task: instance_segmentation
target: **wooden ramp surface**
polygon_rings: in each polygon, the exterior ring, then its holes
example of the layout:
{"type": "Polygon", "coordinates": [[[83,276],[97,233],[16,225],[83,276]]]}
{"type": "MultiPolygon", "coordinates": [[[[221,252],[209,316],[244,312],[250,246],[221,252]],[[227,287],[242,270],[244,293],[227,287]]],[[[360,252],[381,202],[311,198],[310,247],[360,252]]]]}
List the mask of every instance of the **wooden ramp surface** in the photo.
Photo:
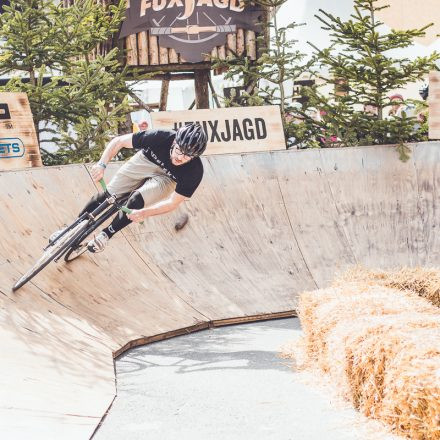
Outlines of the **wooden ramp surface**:
{"type": "MultiPolygon", "coordinates": [[[[96,189],[84,165],[0,172],[0,323],[0,424],[3,439],[88,439],[115,396],[113,357],[130,346],[236,319],[253,319],[262,315],[295,310],[298,291],[325,286],[336,272],[356,263],[383,268],[404,265],[438,265],[440,260],[437,231],[439,227],[438,201],[440,150],[439,142],[412,145],[411,160],[403,164],[392,147],[271,152],[212,156],[204,158],[205,178],[195,197],[177,212],[150,219],[142,226],[133,225],[114,238],[103,254],[83,257],[69,264],[52,264],[27,285],[15,293],[10,292],[13,282],[33,263],[52,232],[73,218],[96,189]],[[174,226],[183,211],[189,213],[189,223],[177,233],[174,226]]],[[[107,178],[118,169],[116,165],[109,170],[107,178]]]]}

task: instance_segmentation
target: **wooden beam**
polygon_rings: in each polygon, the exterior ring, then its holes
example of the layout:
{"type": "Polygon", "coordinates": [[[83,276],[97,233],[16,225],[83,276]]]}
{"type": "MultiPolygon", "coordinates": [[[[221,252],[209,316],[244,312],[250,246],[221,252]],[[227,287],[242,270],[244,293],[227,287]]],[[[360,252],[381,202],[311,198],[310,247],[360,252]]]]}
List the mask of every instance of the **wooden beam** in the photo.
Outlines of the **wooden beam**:
{"type": "Polygon", "coordinates": [[[137,66],[138,64],[137,49],[137,39],[135,34],[131,35],[126,38],[127,50],[127,63],[128,65],[137,66]]]}
{"type": "Polygon", "coordinates": [[[149,35],[149,64],[152,65],[158,65],[159,63],[159,57],[158,38],[155,36],[149,35]]]}
{"type": "Polygon", "coordinates": [[[246,54],[253,60],[257,59],[256,58],[256,39],[255,32],[253,31],[246,30],[245,35],[246,54]]]}
{"type": "Polygon", "coordinates": [[[165,111],[167,106],[167,101],[169,92],[169,88],[170,80],[165,78],[162,82],[161,92],[160,99],[159,111],[165,111]]]}
{"type": "Polygon", "coordinates": [[[175,49],[170,48],[169,50],[168,48],[168,54],[169,62],[170,64],[177,63],[178,63],[178,55],[175,49]]]}
{"type": "Polygon", "coordinates": [[[168,49],[165,47],[159,47],[159,64],[162,65],[167,65],[169,62],[168,53],[168,49]]]}
{"type": "Polygon", "coordinates": [[[201,109],[209,109],[209,85],[210,69],[205,70],[197,70],[193,73],[195,73],[195,84],[196,108],[201,109]]]}
{"type": "Polygon", "coordinates": [[[238,29],[237,32],[236,44],[237,46],[237,55],[239,56],[243,55],[243,54],[245,50],[245,43],[244,30],[242,29],[238,29]]]}
{"type": "Polygon", "coordinates": [[[137,34],[138,52],[138,57],[139,65],[149,65],[149,60],[148,53],[149,49],[148,40],[148,36],[146,31],[144,31],[137,34]]]}
{"type": "Polygon", "coordinates": [[[226,55],[226,56],[235,54],[237,50],[237,35],[234,33],[232,33],[227,35],[226,55]]]}
{"type": "MultiPolygon", "coordinates": [[[[186,73],[178,73],[174,74],[170,73],[158,74],[154,75],[154,77],[148,79],[151,80],[161,80],[159,81],[167,80],[171,81],[180,80],[192,80],[195,78],[195,74],[193,72],[190,72],[186,73]]],[[[1,79],[0,82],[1,84],[1,79]]]]}

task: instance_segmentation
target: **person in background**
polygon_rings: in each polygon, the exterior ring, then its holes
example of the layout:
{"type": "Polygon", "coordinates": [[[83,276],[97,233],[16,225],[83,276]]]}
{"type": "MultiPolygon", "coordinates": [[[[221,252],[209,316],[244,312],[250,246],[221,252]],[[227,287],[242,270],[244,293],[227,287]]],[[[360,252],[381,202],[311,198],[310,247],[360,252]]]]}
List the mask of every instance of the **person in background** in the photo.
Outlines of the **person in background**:
{"type": "Polygon", "coordinates": [[[405,104],[403,96],[400,94],[395,94],[390,96],[390,100],[393,104],[388,114],[388,116],[402,117],[402,114],[404,111],[407,117],[411,117],[415,116],[415,107],[412,103],[405,104]]]}
{"type": "Polygon", "coordinates": [[[148,129],[149,125],[147,120],[146,119],[142,119],[137,123],[133,123],[133,133],[136,133],[140,131],[145,131],[148,129]]]}
{"type": "Polygon", "coordinates": [[[149,125],[147,120],[144,119],[142,120],[138,123],[139,129],[140,131],[144,131],[148,129],[149,125]]]}
{"type": "Polygon", "coordinates": [[[365,113],[371,116],[377,116],[378,114],[378,110],[376,106],[372,104],[364,104],[363,108],[365,113]]]}

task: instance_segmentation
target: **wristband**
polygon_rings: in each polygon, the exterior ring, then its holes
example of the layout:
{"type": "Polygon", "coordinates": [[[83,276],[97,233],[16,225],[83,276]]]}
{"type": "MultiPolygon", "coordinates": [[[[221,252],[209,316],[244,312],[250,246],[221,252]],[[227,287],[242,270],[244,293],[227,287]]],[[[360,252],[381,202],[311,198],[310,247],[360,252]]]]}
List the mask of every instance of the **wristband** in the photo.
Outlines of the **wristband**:
{"type": "Polygon", "coordinates": [[[106,169],[107,166],[104,162],[100,161],[96,164],[99,166],[103,168],[104,169],[106,169]]]}

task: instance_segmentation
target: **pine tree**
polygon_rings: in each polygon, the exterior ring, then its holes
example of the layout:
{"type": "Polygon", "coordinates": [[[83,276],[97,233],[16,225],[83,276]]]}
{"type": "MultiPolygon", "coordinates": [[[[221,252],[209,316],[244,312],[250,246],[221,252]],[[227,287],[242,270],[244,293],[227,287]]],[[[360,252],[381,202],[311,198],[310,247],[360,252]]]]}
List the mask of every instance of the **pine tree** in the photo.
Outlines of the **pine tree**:
{"type": "Polygon", "coordinates": [[[66,163],[85,160],[92,160],[97,157],[108,139],[117,132],[117,126],[129,111],[127,95],[131,94],[135,82],[129,87],[126,82],[133,79],[132,75],[120,64],[118,50],[114,49],[105,55],[90,55],[99,44],[103,44],[118,31],[125,11],[125,1],[121,0],[117,5],[105,6],[92,0],[76,0],[72,6],[65,7],[50,0],[11,0],[10,5],[5,7],[0,17],[0,39],[4,40],[0,55],[0,75],[5,75],[12,78],[2,90],[7,91],[22,91],[28,94],[37,134],[39,138],[44,164],[66,163]],[[60,148],[56,154],[49,153],[43,146],[49,142],[55,142],[60,148]]]}
{"type": "MultiPolygon", "coordinates": [[[[413,43],[415,38],[425,36],[425,31],[432,23],[418,29],[400,31],[392,30],[387,33],[383,31],[383,23],[377,19],[377,12],[389,6],[379,6],[376,0],[354,0],[354,13],[346,21],[320,9],[320,15],[315,15],[321,22],[324,30],[328,31],[331,43],[330,47],[321,49],[309,43],[314,48],[317,62],[322,68],[327,69],[328,73],[322,80],[336,91],[327,96],[320,93],[318,88],[308,90],[309,105],[321,110],[323,116],[321,121],[314,121],[303,112],[310,130],[317,135],[321,134],[325,146],[332,146],[325,141],[332,135],[338,138],[337,144],[344,146],[363,144],[398,144],[402,160],[408,158],[405,142],[416,141],[426,138],[426,132],[417,127],[417,121],[414,115],[403,112],[401,116],[388,116],[388,110],[392,105],[390,93],[413,82],[423,79],[429,71],[435,69],[440,55],[435,52],[427,57],[418,57],[413,60],[403,57],[393,57],[392,50],[409,48],[413,43]],[[362,108],[369,105],[377,112],[368,114],[362,108]]],[[[421,105],[421,101],[404,100],[402,105],[415,104],[421,105]]]]}
{"type": "Polygon", "coordinates": [[[231,79],[246,86],[246,90],[238,100],[225,100],[226,106],[237,105],[279,105],[283,121],[286,136],[289,137],[293,128],[290,116],[293,109],[292,104],[293,95],[286,91],[286,83],[295,81],[305,72],[309,71],[311,62],[304,62],[305,54],[295,49],[297,41],[289,38],[290,32],[303,24],[292,23],[287,26],[279,26],[277,19],[276,12],[288,0],[257,0],[253,2],[267,11],[273,11],[271,20],[260,23],[263,27],[257,40],[260,48],[258,57],[256,61],[252,61],[250,57],[246,52],[240,56],[233,51],[227,56],[226,60],[214,59],[214,69],[226,70],[225,79],[231,79]]]}

